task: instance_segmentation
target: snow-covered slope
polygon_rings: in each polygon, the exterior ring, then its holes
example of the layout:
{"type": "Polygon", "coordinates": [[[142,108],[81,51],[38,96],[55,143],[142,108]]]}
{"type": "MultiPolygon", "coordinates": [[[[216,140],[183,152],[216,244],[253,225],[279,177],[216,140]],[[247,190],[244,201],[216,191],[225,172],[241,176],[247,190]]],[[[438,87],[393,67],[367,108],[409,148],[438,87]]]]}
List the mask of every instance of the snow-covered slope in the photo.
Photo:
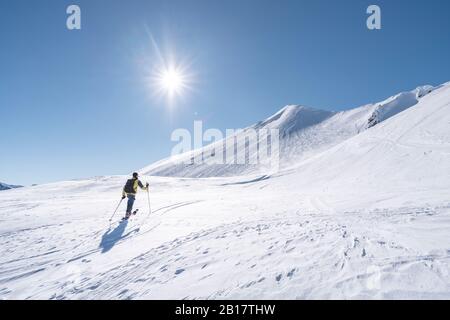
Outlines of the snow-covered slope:
{"type": "MultiPolygon", "coordinates": [[[[296,174],[302,177],[302,181],[296,181],[296,185],[303,182],[310,186],[317,184],[336,187],[345,185],[357,190],[362,183],[365,190],[370,185],[374,192],[379,192],[384,188],[390,188],[393,184],[397,188],[413,189],[411,185],[427,190],[436,190],[440,186],[446,185],[450,177],[450,84],[437,89],[432,93],[422,98],[419,103],[370,129],[359,134],[330,149],[303,162],[295,168],[296,174]]],[[[393,102],[389,99],[385,105],[387,107],[382,114],[378,108],[378,115],[386,117],[387,113],[392,112],[393,102]]],[[[413,97],[401,94],[402,98],[412,101],[413,97]]]]}
{"type": "Polygon", "coordinates": [[[3,183],[0,182],[0,191],[12,189],[17,188],[19,188],[23,186],[15,185],[11,185],[3,183]]]}
{"type": "MultiPolygon", "coordinates": [[[[404,92],[391,97],[379,103],[366,105],[355,109],[338,112],[327,111],[296,105],[288,105],[275,114],[267,119],[249,127],[240,132],[225,139],[202,148],[161,160],[141,170],[141,174],[164,176],[191,177],[209,177],[232,176],[247,174],[265,173],[265,167],[257,164],[250,164],[248,160],[246,165],[231,163],[222,160],[220,164],[212,164],[205,161],[194,161],[194,158],[208,159],[209,155],[225,151],[227,155],[236,155],[237,141],[244,141],[244,137],[249,130],[272,129],[279,129],[280,167],[284,168],[322,152],[327,149],[415,105],[420,100],[436,88],[426,85],[409,92],[404,92]]],[[[255,157],[254,152],[247,157],[255,157]]],[[[221,159],[227,159],[225,155],[221,155],[221,159]]],[[[261,136],[257,143],[261,143],[261,136]]],[[[253,151],[249,150],[247,154],[253,151]]]]}
{"type": "Polygon", "coordinates": [[[138,194],[136,205],[140,213],[127,223],[118,224],[119,216],[124,210],[124,204],[112,222],[108,221],[120,197],[125,176],[103,177],[23,188],[0,194],[0,299],[162,299],[166,298],[285,299],[337,299],[450,298],[450,82],[422,98],[416,105],[368,129],[270,176],[258,175],[196,179],[165,177],[142,177],[151,183],[150,195],[152,211],[149,215],[146,193],[138,194]]]}

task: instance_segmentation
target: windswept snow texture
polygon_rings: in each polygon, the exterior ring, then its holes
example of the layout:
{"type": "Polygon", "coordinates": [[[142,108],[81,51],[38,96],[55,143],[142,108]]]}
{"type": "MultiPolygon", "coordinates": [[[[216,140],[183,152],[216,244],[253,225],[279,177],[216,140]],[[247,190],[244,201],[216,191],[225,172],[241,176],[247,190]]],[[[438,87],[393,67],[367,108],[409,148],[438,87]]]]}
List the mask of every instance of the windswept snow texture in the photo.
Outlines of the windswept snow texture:
{"type": "MultiPolygon", "coordinates": [[[[108,221],[119,199],[126,176],[118,176],[63,182],[24,188],[0,194],[0,299],[363,299],[450,299],[450,83],[420,98],[417,104],[390,118],[292,166],[273,175],[253,175],[200,179],[144,176],[142,180],[150,182],[152,213],[148,215],[147,195],[139,192],[136,204],[139,214],[126,223],[118,223],[125,210],[124,203],[110,225],[108,221]]],[[[349,119],[360,119],[361,130],[366,124],[359,113],[368,115],[377,105],[369,111],[363,108],[340,114],[332,123],[349,119]]],[[[319,125],[323,125],[338,115],[331,115],[319,125]]]]}
{"type": "MultiPolygon", "coordinates": [[[[424,97],[436,88],[426,85],[409,92],[404,92],[391,97],[379,103],[371,104],[354,109],[338,112],[326,111],[303,106],[291,105],[285,107],[269,118],[245,129],[243,131],[218,142],[213,143],[203,148],[168,158],[155,163],[141,170],[142,174],[150,175],[180,177],[220,177],[235,176],[247,174],[266,174],[271,171],[265,166],[248,163],[251,157],[256,158],[254,150],[247,150],[247,165],[229,163],[224,160],[230,155],[236,159],[237,141],[243,141],[249,129],[278,129],[280,141],[279,145],[280,161],[281,168],[287,168],[324,151],[378,124],[415,105],[424,97]],[[211,164],[206,161],[211,154],[215,155],[221,153],[221,160],[219,164],[211,164]],[[200,157],[200,162],[192,159],[200,157]]],[[[258,141],[259,145],[263,138],[259,137],[258,141]]]]}
{"type": "Polygon", "coordinates": [[[0,182],[0,191],[13,189],[22,187],[23,186],[15,185],[10,185],[3,183],[0,182]]]}

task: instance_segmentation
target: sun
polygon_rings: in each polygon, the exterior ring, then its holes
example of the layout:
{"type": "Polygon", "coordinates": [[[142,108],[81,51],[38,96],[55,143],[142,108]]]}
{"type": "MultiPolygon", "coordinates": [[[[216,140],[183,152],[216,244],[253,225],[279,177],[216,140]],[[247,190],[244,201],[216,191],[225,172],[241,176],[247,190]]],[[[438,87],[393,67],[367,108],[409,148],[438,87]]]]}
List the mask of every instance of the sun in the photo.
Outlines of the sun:
{"type": "Polygon", "coordinates": [[[183,87],[185,85],[183,80],[183,76],[178,70],[174,69],[166,69],[168,70],[164,70],[161,76],[160,80],[160,84],[162,88],[166,90],[169,94],[174,94],[180,91],[183,87]]]}
{"type": "Polygon", "coordinates": [[[191,88],[189,85],[191,81],[186,69],[181,66],[183,65],[168,64],[170,65],[164,64],[155,72],[152,82],[156,93],[160,96],[165,96],[170,104],[174,104],[176,100],[185,96],[187,91],[191,88]]]}
{"type": "Polygon", "coordinates": [[[176,53],[175,46],[170,40],[170,38],[165,39],[165,46],[161,47],[151,33],[148,27],[146,27],[147,34],[149,38],[150,51],[146,50],[144,56],[139,57],[138,65],[143,72],[143,80],[148,92],[153,100],[162,106],[172,108],[176,106],[182,106],[190,98],[190,94],[197,91],[195,87],[198,83],[198,73],[193,70],[195,64],[193,58],[188,56],[181,56],[176,53]]]}

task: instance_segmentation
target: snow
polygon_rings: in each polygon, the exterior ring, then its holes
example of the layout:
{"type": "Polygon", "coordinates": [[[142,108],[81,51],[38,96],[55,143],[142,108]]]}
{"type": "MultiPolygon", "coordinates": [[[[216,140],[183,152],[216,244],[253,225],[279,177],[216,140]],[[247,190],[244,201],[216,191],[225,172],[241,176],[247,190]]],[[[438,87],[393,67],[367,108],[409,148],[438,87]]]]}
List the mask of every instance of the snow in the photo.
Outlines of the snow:
{"type": "MultiPolygon", "coordinates": [[[[192,163],[191,159],[200,155],[204,158],[213,153],[218,153],[225,149],[226,154],[235,155],[235,141],[243,140],[248,129],[278,129],[280,134],[280,166],[285,168],[314,156],[344,141],[377,124],[382,122],[415,105],[428,94],[437,88],[427,85],[408,92],[403,92],[378,103],[370,104],[353,109],[340,112],[327,111],[299,105],[288,105],[269,118],[253,125],[234,135],[228,137],[224,140],[216,142],[194,151],[178,155],[159,161],[140,170],[140,174],[163,176],[201,178],[199,177],[218,177],[235,176],[249,174],[264,174],[265,167],[249,164],[245,166],[225,163],[213,165],[204,162],[192,163]]],[[[250,150],[249,158],[257,156],[250,150]]],[[[258,137],[258,143],[261,143],[262,138],[258,137]]]]}
{"type": "Polygon", "coordinates": [[[232,166],[230,176],[198,178],[143,176],[141,180],[150,182],[151,215],[148,208],[147,193],[140,191],[136,203],[139,214],[126,223],[117,223],[124,212],[124,203],[110,224],[109,219],[118,203],[126,176],[111,176],[28,187],[0,193],[0,299],[312,299],[450,299],[450,83],[435,88],[406,109],[403,102],[414,103],[410,94],[400,94],[382,104],[387,109],[398,107],[401,111],[367,129],[367,121],[380,104],[372,104],[344,112],[325,114],[301,107],[288,107],[262,125],[282,126],[288,132],[286,146],[297,141],[298,148],[284,158],[297,160],[285,163],[279,172],[271,175],[257,173],[235,176],[236,170],[232,166]],[[298,114],[311,115],[309,120],[296,127],[298,114]]]}

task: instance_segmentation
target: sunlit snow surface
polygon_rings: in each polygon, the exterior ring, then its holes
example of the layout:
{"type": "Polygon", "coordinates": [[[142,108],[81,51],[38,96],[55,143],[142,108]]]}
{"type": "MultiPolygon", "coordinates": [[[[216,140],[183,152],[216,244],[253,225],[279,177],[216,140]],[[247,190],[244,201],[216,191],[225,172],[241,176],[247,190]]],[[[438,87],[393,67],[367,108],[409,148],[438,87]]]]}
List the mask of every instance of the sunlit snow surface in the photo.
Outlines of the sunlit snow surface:
{"type": "Polygon", "coordinates": [[[450,298],[450,85],[446,84],[421,98],[418,103],[369,129],[363,130],[291,164],[275,174],[208,178],[142,177],[143,181],[149,181],[152,213],[148,215],[147,193],[138,193],[136,205],[141,211],[127,223],[118,224],[125,210],[124,203],[110,225],[109,220],[119,200],[126,176],[101,177],[85,180],[63,182],[0,192],[0,299],[197,299],[357,299],[450,298]]]}

